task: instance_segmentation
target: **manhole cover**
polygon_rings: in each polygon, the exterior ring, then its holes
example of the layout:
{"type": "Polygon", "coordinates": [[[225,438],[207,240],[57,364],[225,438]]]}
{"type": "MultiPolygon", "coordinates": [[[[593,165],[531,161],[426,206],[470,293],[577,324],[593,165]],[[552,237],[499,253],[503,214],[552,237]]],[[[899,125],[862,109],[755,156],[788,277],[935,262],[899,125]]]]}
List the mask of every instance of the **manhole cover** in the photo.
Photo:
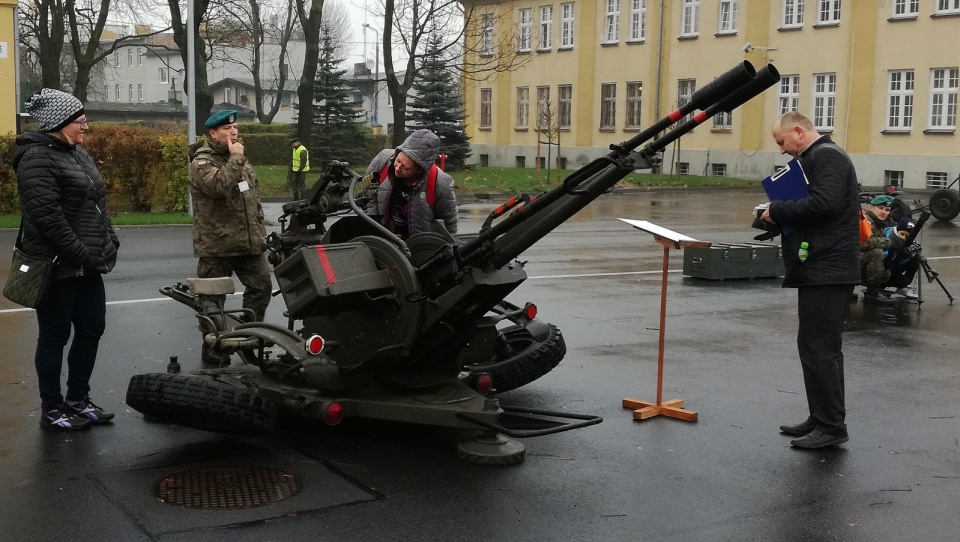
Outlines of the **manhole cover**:
{"type": "Polygon", "coordinates": [[[160,502],[191,508],[206,509],[233,509],[254,508],[281,501],[298,493],[300,487],[293,475],[273,468],[258,466],[245,466],[241,467],[223,467],[203,468],[181,471],[170,475],[157,482],[156,493],[160,502]]]}

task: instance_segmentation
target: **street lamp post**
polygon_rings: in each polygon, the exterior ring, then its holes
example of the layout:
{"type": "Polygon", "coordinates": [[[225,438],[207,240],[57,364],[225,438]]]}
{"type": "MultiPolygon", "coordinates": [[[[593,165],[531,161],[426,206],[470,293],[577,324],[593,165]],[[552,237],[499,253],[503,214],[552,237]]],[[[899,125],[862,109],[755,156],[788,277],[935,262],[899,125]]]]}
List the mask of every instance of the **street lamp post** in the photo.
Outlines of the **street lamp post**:
{"type": "Polygon", "coordinates": [[[373,97],[373,112],[371,125],[377,124],[379,123],[378,112],[379,74],[379,35],[376,30],[367,23],[362,24],[365,32],[368,28],[374,31],[375,39],[375,66],[373,82],[374,82],[373,97]]]}

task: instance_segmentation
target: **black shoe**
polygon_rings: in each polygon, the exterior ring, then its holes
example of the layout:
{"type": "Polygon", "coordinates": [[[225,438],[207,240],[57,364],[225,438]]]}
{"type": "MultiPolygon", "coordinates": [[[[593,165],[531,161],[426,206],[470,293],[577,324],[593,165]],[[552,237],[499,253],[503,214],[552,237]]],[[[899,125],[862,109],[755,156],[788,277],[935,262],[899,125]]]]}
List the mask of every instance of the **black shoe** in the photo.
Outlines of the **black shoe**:
{"type": "Polygon", "coordinates": [[[115,414],[106,412],[100,407],[95,405],[87,395],[84,399],[78,402],[67,401],[65,404],[65,410],[79,417],[89,420],[91,424],[103,424],[110,423],[115,414]]]}
{"type": "Polygon", "coordinates": [[[809,418],[802,423],[795,425],[780,425],[780,431],[784,434],[796,437],[801,437],[807,435],[815,429],[813,422],[809,418]]]}
{"type": "Polygon", "coordinates": [[[215,368],[226,367],[230,365],[230,361],[229,356],[223,356],[218,348],[203,343],[201,350],[201,360],[203,368],[215,368]]]}
{"type": "Polygon", "coordinates": [[[793,447],[808,449],[816,449],[833,446],[845,443],[849,440],[848,436],[838,436],[826,434],[816,429],[806,435],[790,442],[793,447]]]}
{"type": "Polygon", "coordinates": [[[76,415],[62,404],[56,408],[43,413],[40,418],[39,424],[42,428],[61,431],[71,431],[87,429],[91,422],[89,419],[76,415]]]}

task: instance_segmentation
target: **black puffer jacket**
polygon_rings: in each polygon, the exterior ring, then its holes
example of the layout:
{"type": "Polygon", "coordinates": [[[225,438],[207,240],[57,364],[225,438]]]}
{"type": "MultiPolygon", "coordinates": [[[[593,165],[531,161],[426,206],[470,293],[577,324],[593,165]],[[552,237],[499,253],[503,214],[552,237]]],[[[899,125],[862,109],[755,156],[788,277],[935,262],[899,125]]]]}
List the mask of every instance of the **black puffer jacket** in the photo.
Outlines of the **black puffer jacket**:
{"type": "Polygon", "coordinates": [[[793,226],[797,228],[782,239],[783,258],[786,270],[783,287],[841,285],[854,285],[860,283],[859,246],[859,199],[856,173],[850,158],[827,135],[818,139],[800,154],[799,161],[809,183],[809,196],[799,200],[770,202],[769,211],[775,223],[793,226]],[[800,244],[805,240],[809,245],[809,255],[805,262],[800,262],[798,255],[800,244]]]}
{"type": "Polygon", "coordinates": [[[56,278],[81,276],[85,272],[108,273],[115,266],[119,241],[105,212],[106,192],[102,178],[90,155],[83,149],[43,132],[27,132],[17,138],[13,166],[16,170],[23,221],[22,250],[33,256],[58,257],[56,278]]]}

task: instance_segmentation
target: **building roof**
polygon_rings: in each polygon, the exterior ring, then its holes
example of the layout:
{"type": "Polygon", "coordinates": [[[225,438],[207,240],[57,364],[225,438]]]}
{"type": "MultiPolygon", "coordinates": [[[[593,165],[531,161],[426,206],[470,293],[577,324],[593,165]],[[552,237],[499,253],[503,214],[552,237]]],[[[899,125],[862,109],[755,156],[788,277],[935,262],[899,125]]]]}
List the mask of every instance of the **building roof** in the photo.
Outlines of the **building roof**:
{"type": "MultiPolygon", "coordinates": [[[[209,85],[211,89],[220,88],[230,84],[243,86],[252,89],[255,87],[253,78],[231,78],[222,79],[209,85]]],[[[292,80],[287,80],[284,86],[283,92],[290,92],[295,93],[300,81],[292,80]]],[[[261,81],[262,89],[269,91],[276,91],[276,86],[273,81],[261,81]]]]}

